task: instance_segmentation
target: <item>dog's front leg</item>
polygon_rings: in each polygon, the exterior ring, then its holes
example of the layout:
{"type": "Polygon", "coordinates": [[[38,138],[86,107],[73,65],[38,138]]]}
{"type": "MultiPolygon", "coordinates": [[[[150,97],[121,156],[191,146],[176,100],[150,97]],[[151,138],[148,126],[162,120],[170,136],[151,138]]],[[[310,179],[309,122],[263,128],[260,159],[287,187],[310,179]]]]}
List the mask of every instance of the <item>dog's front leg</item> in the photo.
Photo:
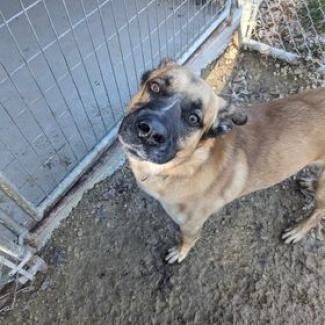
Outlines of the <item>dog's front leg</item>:
{"type": "Polygon", "coordinates": [[[202,215],[198,218],[191,218],[187,220],[182,224],[180,225],[181,235],[181,240],[179,245],[169,249],[167,254],[165,260],[170,264],[177,262],[179,263],[183,261],[200,236],[200,232],[204,223],[208,217],[202,217],[202,215]]]}

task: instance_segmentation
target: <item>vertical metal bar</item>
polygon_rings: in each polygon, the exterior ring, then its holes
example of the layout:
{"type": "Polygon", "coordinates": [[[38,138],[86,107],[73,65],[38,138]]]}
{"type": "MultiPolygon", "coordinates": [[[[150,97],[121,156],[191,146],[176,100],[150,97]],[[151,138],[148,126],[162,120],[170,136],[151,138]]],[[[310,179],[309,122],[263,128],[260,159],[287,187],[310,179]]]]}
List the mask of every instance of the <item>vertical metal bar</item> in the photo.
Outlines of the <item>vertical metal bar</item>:
{"type": "MultiPolygon", "coordinates": [[[[253,10],[248,10],[252,12],[249,14],[248,21],[248,26],[245,35],[244,34],[245,39],[251,39],[251,36],[256,24],[257,17],[259,13],[259,8],[261,1],[262,0],[258,0],[253,6],[253,10]]],[[[247,8],[251,9],[251,5],[247,8]]]]}
{"type": "MultiPolygon", "coordinates": [[[[61,127],[57,121],[54,112],[53,112],[43,91],[33,72],[24,56],[16,39],[9,25],[5,22],[5,23],[7,29],[10,35],[14,42],[16,48],[22,61],[23,61],[29,72],[40,93],[44,99],[53,117],[64,136],[66,138],[64,133],[63,132],[61,127]]],[[[51,145],[53,149],[59,157],[60,157],[59,153],[58,153],[50,139],[44,131],[44,130],[36,118],[32,111],[33,110],[29,110],[35,120],[35,121],[42,131],[44,135],[51,145]]],[[[9,72],[8,74],[5,68],[1,63],[1,65],[9,78],[10,77],[10,81],[12,82],[18,92],[18,89],[15,84],[11,78],[9,72]]],[[[0,17],[5,21],[5,17],[0,9],[0,17]]],[[[24,99],[23,101],[26,105],[26,107],[29,107],[25,101],[24,99]]],[[[22,94],[20,98],[23,98],[22,94]]],[[[66,140],[68,144],[70,143],[66,140]]],[[[73,151],[71,152],[75,155],[73,151]]]]}
{"type": "MultiPolygon", "coordinates": [[[[198,20],[197,25],[197,34],[194,36],[198,36],[196,35],[199,34],[201,29],[201,20],[202,18],[200,14],[198,16],[197,22],[198,20]]],[[[203,0],[200,0],[200,8],[202,8],[202,4],[203,0]]],[[[197,12],[197,7],[196,10],[197,12]]],[[[203,16],[203,11],[202,14],[203,16]]]]}
{"type": "Polygon", "coordinates": [[[159,22],[158,7],[158,0],[154,2],[155,4],[156,21],[157,27],[158,42],[158,46],[159,60],[163,59],[162,58],[161,53],[161,46],[160,33],[159,22]]]}
{"type": "Polygon", "coordinates": [[[182,12],[181,10],[188,0],[181,0],[180,5],[176,7],[175,6],[174,0],[173,1],[173,25],[174,43],[176,46],[176,40],[175,42],[176,35],[179,35],[180,48],[179,52],[177,52],[175,57],[178,57],[179,53],[181,56],[183,49],[183,38],[182,34],[183,30],[182,17],[182,12]],[[179,23],[177,27],[178,30],[176,32],[175,27],[175,20],[174,22],[176,16],[179,16],[179,23]],[[176,13],[179,12],[179,14],[176,13]]]}
{"type": "Polygon", "coordinates": [[[139,12],[137,0],[135,0],[136,15],[138,30],[139,30],[139,34],[141,41],[140,48],[141,46],[142,57],[144,71],[146,69],[146,65],[144,53],[144,39],[141,28],[139,17],[139,12]]]}
{"type": "MultiPolygon", "coordinates": [[[[216,16],[217,12],[218,12],[217,9],[217,4],[216,2],[213,8],[215,9],[211,11],[213,11],[214,12],[213,17],[216,16]]],[[[212,5],[213,6],[213,2],[212,5]]]]}
{"type": "MultiPolygon", "coordinates": [[[[213,12],[213,0],[210,0],[209,3],[208,10],[209,8],[210,18],[210,22],[213,21],[214,17],[213,12]]],[[[227,0],[230,1],[232,0],[227,0]]]]}
{"type": "Polygon", "coordinates": [[[199,12],[200,16],[199,28],[198,33],[200,33],[205,25],[206,19],[205,14],[206,4],[203,3],[203,0],[201,0],[199,12]]]}
{"type": "Polygon", "coordinates": [[[99,15],[102,32],[105,40],[105,43],[108,55],[108,62],[112,69],[114,82],[119,96],[121,107],[120,105],[120,110],[124,115],[124,104],[123,99],[119,86],[117,82],[117,78],[116,73],[114,68],[112,59],[111,54],[109,49],[108,38],[106,32],[105,26],[103,21],[102,12],[101,12],[98,0],[96,0],[96,7],[98,11],[99,15]]]}
{"type": "MultiPolygon", "coordinates": [[[[69,25],[71,30],[75,46],[77,50],[80,57],[83,68],[86,74],[87,79],[90,86],[91,91],[94,98],[95,99],[96,107],[101,119],[101,121],[105,130],[106,126],[103,117],[99,108],[100,106],[91,81],[85,62],[80,49],[80,45],[76,37],[72,23],[71,19],[70,14],[66,5],[66,1],[62,0],[63,5],[68,18],[69,25]]],[[[96,132],[94,132],[96,136],[96,139],[99,140],[99,139],[96,134],[96,132]]],[[[94,129],[95,129],[93,124],[91,124],[94,129]]]]}
{"type": "MultiPolygon", "coordinates": [[[[84,0],[80,0],[84,16],[85,16],[85,20],[87,29],[91,42],[92,47],[94,52],[96,63],[100,73],[100,75],[103,85],[110,109],[111,112],[113,116],[114,122],[116,123],[117,121],[113,108],[109,95],[108,90],[102,71],[99,60],[94,42],[90,29],[87,15],[84,4],[84,0]]],[[[107,131],[108,127],[106,123],[105,124],[106,129],[107,131]]]]}
{"type": "MultiPolygon", "coordinates": [[[[203,0],[201,0],[201,4],[200,7],[194,15],[190,20],[190,21],[194,21],[194,19],[197,15],[200,18],[199,16],[202,14],[203,16],[207,16],[204,13],[206,8],[207,10],[208,8],[209,2],[206,2],[204,5],[202,1],[203,0]]],[[[205,22],[201,27],[200,21],[198,24],[198,34],[203,30],[208,28],[210,25],[210,24],[205,22]]],[[[228,3],[231,3],[231,0],[228,0],[228,3]]]]}
{"type": "Polygon", "coordinates": [[[187,21],[186,28],[187,36],[186,34],[187,42],[186,48],[188,49],[189,47],[189,26],[190,28],[189,22],[190,18],[189,17],[189,12],[190,2],[191,1],[187,0],[187,21]]]}
{"type": "Polygon", "coordinates": [[[201,0],[200,10],[203,9],[202,12],[202,20],[204,20],[204,24],[203,21],[200,27],[199,31],[200,33],[202,29],[202,25],[204,25],[206,21],[205,14],[205,10],[204,12],[205,8],[205,4],[203,4],[203,0],[201,0]]]}
{"type": "Polygon", "coordinates": [[[132,94],[131,88],[130,81],[128,77],[127,70],[125,63],[125,58],[124,56],[119,33],[118,24],[117,24],[115,12],[114,7],[111,0],[109,2],[112,12],[113,19],[117,37],[119,49],[121,53],[122,64],[125,76],[127,80],[127,82],[129,93],[129,98],[131,98],[132,94]]]}
{"type": "MultiPolygon", "coordinates": [[[[184,30],[184,24],[182,23],[182,19],[180,19],[181,34],[181,38],[182,42],[181,43],[182,47],[181,48],[183,52],[186,51],[187,45],[187,20],[185,23],[185,32],[184,30]],[[184,32],[186,33],[186,36],[184,34],[184,37],[182,32],[184,32]],[[186,39],[186,40],[183,39],[186,37],[186,39]]],[[[187,19],[186,12],[187,12],[187,8],[186,3],[187,5],[189,0],[186,0],[181,3],[181,9],[184,10],[184,15],[185,19],[187,19]]],[[[181,16],[183,16],[182,13],[181,16]]]]}
{"type": "MultiPolygon", "coordinates": [[[[182,23],[182,19],[180,20],[181,22],[181,32],[182,46],[182,50],[183,52],[186,51],[186,38],[184,41],[184,39],[186,36],[183,32],[187,33],[186,32],[187,23],[185,23],[185,32],[184,29],[184,24],[182,23]]],[[[182,12],[182,16],[183,18],[183,13],[186,20],[186,7],[185,7],[187,2],[189,1],[187,0],[183,4],[181,8],[184,13],[182,12]]]]}
{"type": "MultiPolygon", "coordinates": [[[[204,19],[204,26],[208,25],[207,24],[207,9],[206,11],[207,7],[207,4],[208,4],[210,0],[207,0],[207,3],[205,4],[203,5],[204,11],[203,9],[204,19]]],[[[201,1],[203,4],[203,0],[201,1]]]]}
{"type": "Polygon", "coordinates": [[[139,82],[137,68],[136,66],[135,55],[132,40],[130,31],[130,27],[129,22],[130,24],[128,12],[127,8],[125,4],[125,0],[123,0],[123,9],[125,12],[127,20],[127,28],[129,40],[131,51],[132,60],[133,64],[134,71],[137,82],[139,82]]]}
{"type": "Polygon", "coordinates": [[[182,50],[182,15],[181,13],[182,3],[181,1],[181,5],[175,8],[177,9],[175,10],[178,24],[177,25],[177,29],[176,33],[180,32],[179,33],[179,53],[181,56],[182,50]]]}
{"type": "Polygon", "coordinates": [[[176,45],[176,36],[175,19],[175,0],[172,0],[172,7],[173,23],[173,43],[174,55],[175,60],[177,56],[176,45]]]}
{"type": "Polygon", "coordinates": [[[168,27],[167,23],[168,17],[167,11],[168,7],[168,2],[167,2],[165,3],[164,4],[164,9],[165,7],[164,13],[164,17],[165,25],[164,23],[165,28],[165,32],[166,48],[166,56],[169,57],[169,46],[168,31],[168,27]]]}
{"type": "MultiPolygon", "coordinates": [[[[60,85],[53,71],[45,53],[40,42],[40,40],[37,33],[23,4],[22,0],[20,0],[21,5],[25,16],[31,28],[36,41],[44,59],[46,62],[54,81],[61,95],[65,105],[67,108],[71,116],[73,122],[81,139],[82,140],[85,147],[86,149],[87,147],[86,143],[84,140],[82,136],[82,134],[71,112],[68,104],[62,90],[60,85]]],[[[73,153],[74,153],[73,147],[72,146],[68,140],[60,126],[59,126],[61,131],[62,132],[66,142],[68,143],[73,153]]],[[[76,160],[78,160],[77,155],[74,155],[76,160]]],[[[53,116],[58,125],[59,125],[59,124],[54,116],[53,116]]]]}
{"type": "Polygon", "coordinates": [[[178,10],[180,12],[177,15],[179,22],[179,37],[180,35],[179,40],[180,46],[179,44],[180,54],[181,54],[183,50],[182,41],[182,14],[181,9],[182,11],[182,6],[183,2],[181,2],[181,5],[177,8],[176,9],[176,14],[178,10]]]}
{"type": "Polygon", "coordinates": [[[195,25],[195,19],[197,19],[196,14],[196,5],[194,2],[193,7],[193,11],[192,9],[193,15],[192,15],[193,17],[191,18],[193,22],[192,25],[192,30],[191,43],[194,40],[196,36],[195,31],[196,30],[195,25]]]}
{"type": "Polygon", "coordinates": [[[152,69],[154,66],[154,55],[153,51],[152,38],[150,22],[148,10],[149,6],[145,5],[146,18],[147,22],[148,30],[147,28],[149,35],[148,33],[149,37],[150,45],[151,57],[152,69]]]}
{"type": "MultiPolygon", "coordinates": [[[[57,32],[49,11],[45,0],[42,0],[45,9],[50,23],[51,29],[55,36],[59,49],[64,61],[68,72],[70,76],[77,93],[78,97],[79,100],[82,106],[84,112],[86,116],[87,121],[89,124],[91,130],[96,140],[97,138],[91,123],[84,103],[81,96],[79,89],[73,76],[72,71],[70,67],[60,42],[59,36],[57,32]]],[[[73,115],[71,111],[69,105],[68,107],[69,111],[73,118],[73,115]]],[[[88,148],[88,146],[85,147],[88,148]]]]}

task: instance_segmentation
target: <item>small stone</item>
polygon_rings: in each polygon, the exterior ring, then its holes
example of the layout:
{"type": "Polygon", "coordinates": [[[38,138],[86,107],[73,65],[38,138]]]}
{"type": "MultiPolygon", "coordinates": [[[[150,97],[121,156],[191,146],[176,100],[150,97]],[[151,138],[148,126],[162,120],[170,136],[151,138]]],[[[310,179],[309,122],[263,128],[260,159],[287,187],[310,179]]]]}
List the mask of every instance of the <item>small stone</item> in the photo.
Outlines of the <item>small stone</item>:
{"type": "Polygon", "coordinates": [[[61,265],[62,264],[65,262],[66,255],[64,249],[60,247],[54,247],[52,251],[52,253],[50,259],[50,264],[57,266],[61,265]]]}
{"type": "Polygon", "coordinates": [[[107,200],[114,198],[116,195],[116,190],[113,188],[112,188],[107,191],[108,192],[103,193],[103,198],[107,200]]]}
{"type": "Polygon", "coordinates": [[[96,212],[96,219],[103,219],[107,217],[107,212],[104,208],[103,203],[102,205],[101,203],[97,205],[96,212]]]}
{"type": "Polygon", "coordinates": [[[302,69],[300,68],[298,68],[294,70],[294,73],[298,75],[302,74],[302,69]]]}
{"type": "Polygon", "coordinates": [[[45,279],[43,283],[42,284],[40,289],[44,291],[48,289],[50,285],[50,281],[49,279],[45,279]]]}

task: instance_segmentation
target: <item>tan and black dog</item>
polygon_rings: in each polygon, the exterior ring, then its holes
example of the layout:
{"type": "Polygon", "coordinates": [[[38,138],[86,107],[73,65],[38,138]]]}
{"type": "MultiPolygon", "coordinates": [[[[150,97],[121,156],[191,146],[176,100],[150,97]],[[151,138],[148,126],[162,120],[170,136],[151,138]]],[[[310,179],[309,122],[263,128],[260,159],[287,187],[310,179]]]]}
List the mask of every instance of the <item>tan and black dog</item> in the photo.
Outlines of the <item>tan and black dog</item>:
{"type": "MultiPolygon", "coordinates": [[[[180,262],[184,259],[197,240],[202,226],[209,216],[236,198],[278,183],[310,164],[325,166],[325,88],[321,88],[246,109],[244,113],[235,109],[221,98],[217,96],[206,82],[192,73],[187,68],[166,60],[155,69],[144,74],[140,89],[129,104],[128,111],[119,129],[119,138],[127,154],[131,168],[139,185],[148,193],[158,200],[174,221],[179,224],[182,235],[180,245],[169,250],[166,259],[169,263],[180,262]]],[[[309,218],[283,234],[286,243],[299,241],[312,228],[319,224],[325,213],[325,171],[318,181],[312,180],[305,185],[316,188],[316,209],[309,218]]]]}

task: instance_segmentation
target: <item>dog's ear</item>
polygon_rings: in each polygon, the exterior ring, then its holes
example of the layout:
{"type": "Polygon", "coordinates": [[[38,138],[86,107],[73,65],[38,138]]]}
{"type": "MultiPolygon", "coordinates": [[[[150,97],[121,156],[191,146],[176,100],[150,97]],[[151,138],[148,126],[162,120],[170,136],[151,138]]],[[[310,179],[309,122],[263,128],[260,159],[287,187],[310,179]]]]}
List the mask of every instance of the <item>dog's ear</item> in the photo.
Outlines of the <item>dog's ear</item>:
{"type": "Polygon", "coordinates": [[[206,135],[208,137],[215,137],[229,132],[233,129],[234,125],[243,125],[247,123],[248,119],[247,114],[241,109],[230,103],[226,103],[224,107],[220,109],[216,119],[212,126],[208,131],[206,135]]]}
{"type": "MultiPolygon", "coordinates": [[[[157,69],[163,68],[170,65],[174,65],[178,64],[172,59],[167,57],[162,59],[157,67],[157,69]]],[[[148,70],[143,73],[141,79],[141,85],[144,85],[149,78],[151,74],[155,69],[151,69],[153,70],[148,70]]]]}
{"type": "Polygon", "coordinates": [[[144,85],[149,78],[149,77],[153,70],[148,70],[144,72],[141,77],[141,85],[144,85]]]}
{"type": "Polygon", "coordinates": [[[167,57],[165,58],[163,58],[160,62],[158,66],[158,68],[163,68],[170,65],[176,65],[177,63],[174,59],[167,57]]]}

